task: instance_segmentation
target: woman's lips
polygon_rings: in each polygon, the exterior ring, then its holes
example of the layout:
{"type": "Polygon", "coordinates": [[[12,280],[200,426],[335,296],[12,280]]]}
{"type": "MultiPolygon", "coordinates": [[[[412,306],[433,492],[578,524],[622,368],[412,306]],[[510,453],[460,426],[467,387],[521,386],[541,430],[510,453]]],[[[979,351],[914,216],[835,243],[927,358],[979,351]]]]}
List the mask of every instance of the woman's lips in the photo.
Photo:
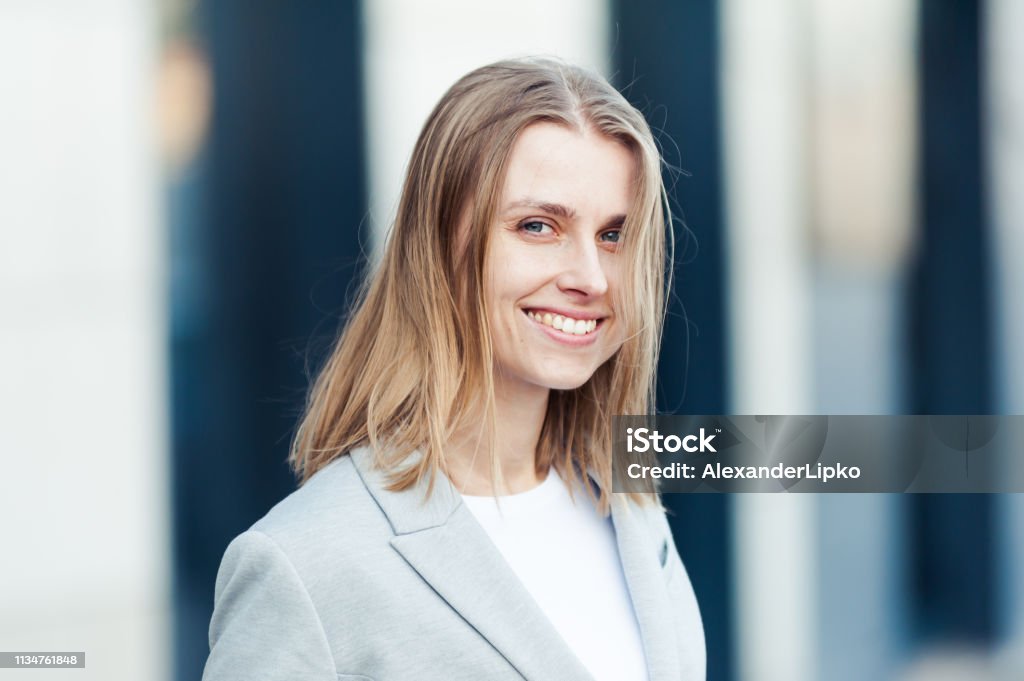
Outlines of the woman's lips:
{"type": "Polygon", "coordinates": [[[579,347],[589,345],[595,342],[597,335],[601,332],[604,319],[580,320],[539,310],[523,310],[524,314],[532,325],[552,339],[569,346],[579,347]],[[568,332],[564,330],[571,325],[572,331],[568,332]],[[562,330],[555,328],[555,325],[563,326],[562,330]],[[577,329],[584,332],[578,334],[577,329]]]}

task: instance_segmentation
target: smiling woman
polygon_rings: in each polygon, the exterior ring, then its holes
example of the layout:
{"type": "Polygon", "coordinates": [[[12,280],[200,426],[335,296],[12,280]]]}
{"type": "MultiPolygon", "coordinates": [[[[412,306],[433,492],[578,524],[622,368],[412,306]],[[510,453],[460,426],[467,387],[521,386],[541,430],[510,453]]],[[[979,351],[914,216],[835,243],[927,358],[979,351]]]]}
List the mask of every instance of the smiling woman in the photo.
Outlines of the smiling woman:
{"type": "Polygon", "coordinates": [[[507,397],[544,406],[549,390],[573,390],[584,384],[623,344],[626,332],[613,313],[612,293],[619,288],[623,268],[619,237],[633,198],[636,163],[628,147],[584,126],[580,131],[547,122],[533,124],[522,131],[512,148],[502,194],[502,206],[486,259],[489,326],[494,334],[495,371],[507,397]]]}
{"type": "Polygon", "coordinates": [[[664,312],[667,214],[657,149],[644,118],[599,76],[549,59],[494,63],[470,73],[452,87],[431,114],[417,142],[386,251],[313,388],[290,457],[303,485],[228,546],[218,577],[205,679],[505,679],[704,679],[704,639],[697,603],[655,494],[611,494],[611,414],[645,414],[652,406],[654,370],[664,312]]]}

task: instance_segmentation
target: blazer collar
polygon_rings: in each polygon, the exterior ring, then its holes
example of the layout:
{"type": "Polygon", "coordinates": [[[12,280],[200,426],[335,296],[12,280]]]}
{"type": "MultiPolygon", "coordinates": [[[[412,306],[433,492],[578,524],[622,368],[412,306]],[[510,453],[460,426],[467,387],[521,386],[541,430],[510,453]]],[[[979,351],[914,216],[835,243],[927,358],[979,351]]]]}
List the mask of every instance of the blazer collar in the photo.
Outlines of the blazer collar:
{"type": "MultiPolygon", "coordinates": [[[[438,471],[431,495],[427,495],[428,481],[421,481],[411,489],[400,492],[387,491],[385,474],[376,466],[373,452],[367,447],[351,451],[352,460],[367,489],[387,517],[396,535],[390,543],[429,585],[527,679],[588,680],[592,677],[567,645],[465,505],[453,484],[438,471]]],[[[655,542],[642,510],[622,497],[613,498],[612,517],[621,562],[641,632],[650,681],[678,679],[680,671],[674,622],[655,542]]]]}
{"type": "MultiPolygon", "coordinates": [[[[387,474],[378,466],[373,450],[368,447],[360,447],[349,452],[352,460],[366,487],[388,519],[396,535],[410,534],[445,524],[462,502],[460,493],[442,472],[436,472],[433,489],[429,495],[429,481],[421,480],[411,489],[398,492],[387,490],[387,474]]],[[[407,460],[409,465],[415,465],[422,455],[416,451],[407,460]]]]}

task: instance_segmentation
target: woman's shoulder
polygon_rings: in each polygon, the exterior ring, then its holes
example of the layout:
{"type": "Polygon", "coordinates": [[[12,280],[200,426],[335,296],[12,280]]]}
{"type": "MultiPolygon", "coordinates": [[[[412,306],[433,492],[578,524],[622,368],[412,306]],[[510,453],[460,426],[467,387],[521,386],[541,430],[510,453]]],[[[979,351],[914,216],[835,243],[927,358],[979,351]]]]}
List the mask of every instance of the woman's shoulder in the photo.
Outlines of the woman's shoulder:
{"type": "Polygon", "coordinates": [[[301,562],[305,555],[329,552],[332,548],[345,546],[351,549],[363,543],[379,543],[391,537],[390,527],[363,481],[350,455],[346,454],[339,457],[320,470],[304,484],[278,503],[249,528],[248,532],[257,532],[267,536],[294,562],[301,562]]]}

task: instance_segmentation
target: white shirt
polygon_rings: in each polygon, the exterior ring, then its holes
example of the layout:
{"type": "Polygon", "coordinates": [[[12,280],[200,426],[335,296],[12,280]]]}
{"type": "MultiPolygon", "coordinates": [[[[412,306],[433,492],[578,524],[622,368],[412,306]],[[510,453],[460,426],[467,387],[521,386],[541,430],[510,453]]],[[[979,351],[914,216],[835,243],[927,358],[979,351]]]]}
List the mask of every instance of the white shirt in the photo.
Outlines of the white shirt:
{"type": "Polygon", "coordinates": [[[522,582],[562,637],[595,679],[623,681],[647,679],[646,662],[638,624],[622,569],[611,519],[601,516],[585,491],[579,485],[574,489],[575,501],[570,498],[567,486],[553,469],[543,483],[530,491],[498,498],[463,496],[464,501],[522,582]]]}

